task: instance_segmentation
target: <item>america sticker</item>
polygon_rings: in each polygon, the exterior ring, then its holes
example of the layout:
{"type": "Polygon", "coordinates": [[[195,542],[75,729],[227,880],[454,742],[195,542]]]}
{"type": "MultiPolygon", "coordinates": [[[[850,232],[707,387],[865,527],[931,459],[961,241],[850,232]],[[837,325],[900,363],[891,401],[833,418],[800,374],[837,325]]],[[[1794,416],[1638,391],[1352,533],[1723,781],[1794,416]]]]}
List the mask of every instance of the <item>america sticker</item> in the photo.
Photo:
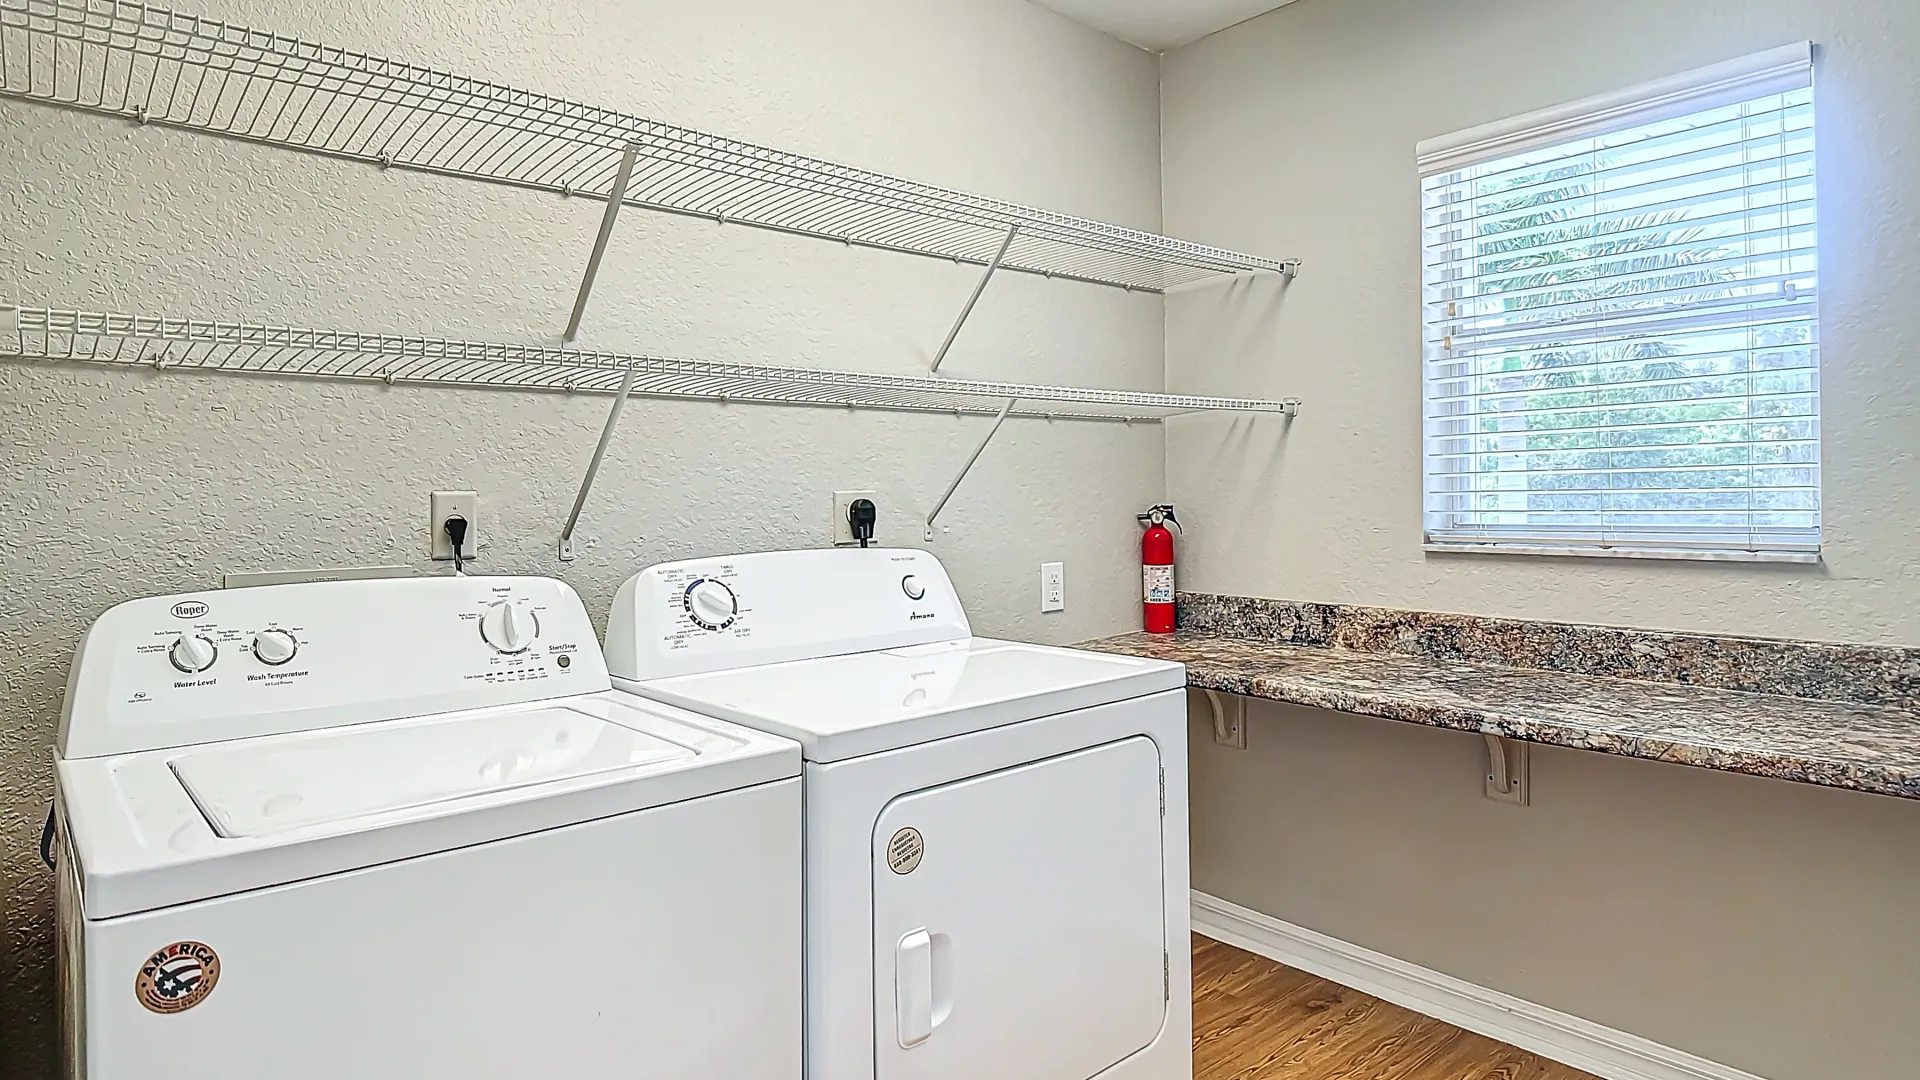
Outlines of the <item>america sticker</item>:
{"type": "Polygon", "coordinates": [[[220,959],[209,945],[194,941],[180,941],[165,946],[148,957],[139,968],[135,983],[136,997],[145,1008],[157,1014],[173,1014],[192,1009],[206,999],[214,989],[220,974],[220,959]]]}

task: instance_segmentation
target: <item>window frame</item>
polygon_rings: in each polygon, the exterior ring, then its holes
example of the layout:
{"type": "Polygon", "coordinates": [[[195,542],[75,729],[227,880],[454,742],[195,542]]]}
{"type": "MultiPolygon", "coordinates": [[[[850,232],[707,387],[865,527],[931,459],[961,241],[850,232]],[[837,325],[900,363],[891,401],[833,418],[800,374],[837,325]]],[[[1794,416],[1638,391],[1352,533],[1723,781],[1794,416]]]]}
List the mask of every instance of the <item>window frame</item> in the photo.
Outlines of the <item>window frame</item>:
{"type": "MultiPolygon", "coordinates": [[[[1451,435],[1472,436],[1478,432],[1436,430],[1447,418],[1434,415],[1436,372],[1449,355],[1431,344],[1429,304],[1467,298],[1463,286],[1446,284],[1459,277],[1458,265],[1445,268],[1451,277],[1437,279],[1427,265],[1431,253],[1428,192],[1429,179],[1579,140],[1700,114],[1773,95],[1813,88],[1813,45],[1799,43],[1420,142],[1417,149],[1422,201],[1421,256],[1422,548],[1431,553],[1482,553],[1719,561],[1812,563],[1820,561],[1823,522],[1819,393],[1819,297],[1817,287],[1812,302],[1811,338],[1813,517],[1808,540],[1777,538],[1740,547],[1723,539],[1686,539],[1679,527],[1666,536],[1606,538],[1577,537],[1527,536],[1522,525],[1510,532],[1488,525],[1435,531],[1436,515],[1478,512],[1467,500],[1484,492],[1457,478],[1470,470],[1444,462],[1471,463],[1476,452],[1464,447],[1460,458],[1438,456],[1435,447],[1451,435]],[[1459,496],[1437,510],[1433,503],[1457,490],[1459,496]]],[[[1817,168],[1810,168],[1808,180],[1814,187],[1813,242],[1817,266],[1817,168]]],[[[1469,379],[1477,357],[1460,356],[1455,376],[1469,379]]],[[[1462,419],[1486,415],[1478,411],[1463,411],[1462,419]]],[[[1444,242],[1468,240],[1457,231],[1444,242]]]]}

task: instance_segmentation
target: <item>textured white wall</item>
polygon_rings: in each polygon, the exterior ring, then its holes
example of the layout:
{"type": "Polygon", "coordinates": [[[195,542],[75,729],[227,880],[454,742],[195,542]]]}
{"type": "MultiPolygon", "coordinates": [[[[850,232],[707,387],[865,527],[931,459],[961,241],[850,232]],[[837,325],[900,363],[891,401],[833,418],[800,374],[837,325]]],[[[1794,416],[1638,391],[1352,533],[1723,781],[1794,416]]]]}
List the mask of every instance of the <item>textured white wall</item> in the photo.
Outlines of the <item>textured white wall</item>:
{"type": "MultiPolygon", "coordinates": [[[[1909,0],[1612,0],[1303,0],[1166,57],[1163,70],[1166,224],[1171,233],[1306,260],[1305,273],[1284,293],[1266,284],[1182,295],[1169,304],[1169,377],[1178,390],[1301,394],[1307,407],[1288,430],[1243,422],[1230,429],[1191,422],[1169,427],[1169,487],[1190,527],[1181,558],[1188,589],[1628,625],[1920,644],[1920,462],[1920,365],[1915,362],[1920,140],[1920,6],[1909,0]],[[1812,568],[1421,554],[1418,139],[1805,38],[1820,45],[1818,80],[1827,564],[1812,568]]],[[[1778,1080],[1875,1080],[1913,1072],[1920,944],[1913,917],[1920,804],[1572,751],[1534,748],[1532,807],[1513,809],[1483,799],[1483,750],[1474,736],[1328,712],[1272,706],[1252,710],[1248,751],[1220,748],[1195,727],[1193,831],[1195,887],[1299,924],[1778,1080]]]]}
{"type": "Polygon", "coordinates": [[[1910,299],[1920,262],[1920,176],[1911,165],[1920,141],[1920,73],[1911,56],[1920,35],[1920,5],[1908,0],[1618,0],[1602,4],[1554,0],[1304,0],[1166,56],[1163,74],[1165,222],[1171,234],[1305,260],[1305,272],[1281,298],[1264,285],[1244,304],[1203,292],[1168,304],[1170,379],[1182,391],[1274,389],[1304,396],[1307,408],[1290,428],[1189,423],[1169,428],[1169,484],[1191,529],[1183,555],[1183,585],[1198,590],[1626,625],[1905,644],[1920,643],[1920,553],[1911,540],[1920,512],[1920,365],[1913,360],[1920,310],[1910,299]],[[1825,565],[1810,567],[1472,555],[1422,554],[1418,140],[1802,39],[1816,42],[1821,245],[1825,565]]]}
{"type": "MultiPolygon", "coordinates": [[[[422,562],[428,490],[474,488],[484,498],[482,570],[560,575],[574,584],[599,619],[619,581],[646,563],[709,552],[814,545],[824,541],[832,488],[879,490],[883,540],[918,544],[918,525],[988,420],[642,401],[630,407],[580,529],[578,562],[559,564],[551,549],[610,400],[9,365],[0,371],[0,837],[7,957],[0,971],[0,1077],[25,1080],[54,1074],[48,881],[31,852],[49,792],[49,747],[69,656],[87,621],[125,596],[213,587],[225,569],[422,562]]],[[[1159,227],[1157,69],[1155,58],[1019,0],[722,0],[694,5],[655,0],[472,0],[451,6],[340,0],[205,0],[200,13],[659,117],[960,188],[1152,229],[1159,227]]],[[[0,114],[0,297],[29,304],[232,318],[509,342],[556,343],[602,210],[602,204],[374,168],[6,101],[0,114]]],[[[627,210],[603,268],[580,344],[743,361],[922,372],[978,270],[627,210]]],[[[946,511],[937,542],[980,631],[1048,641],[1076,640],[1132,626],[1137,592],[1135,510],[1163,495],[1164,439],[1157,427],[1011,420],[946,511]],[[1067,561],[1069,610],[1037,615],[1038,563],[1067,561]]],[[[1008,274],[997,279],[943,371],[966,375],[1158,389],[1163,384],[1162,305],[1156,297],[1008,274]]]]}

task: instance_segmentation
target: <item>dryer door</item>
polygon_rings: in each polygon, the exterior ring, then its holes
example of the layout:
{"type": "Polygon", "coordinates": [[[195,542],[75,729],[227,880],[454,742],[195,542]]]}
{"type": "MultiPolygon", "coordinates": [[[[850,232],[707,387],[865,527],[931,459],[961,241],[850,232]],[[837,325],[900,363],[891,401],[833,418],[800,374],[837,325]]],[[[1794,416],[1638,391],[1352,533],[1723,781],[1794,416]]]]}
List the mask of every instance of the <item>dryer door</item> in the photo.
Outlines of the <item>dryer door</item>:
{"type": "Polygon", "coordinates": [[[1151,1044],[1164,1024],[1167,1000],[1159,748],[1147,737],[1134,738],[901,796],[882,810],[873,839],[875,1045],[878,1080],[979,1080],[984,1077],[1069,1079],[1089,1078],[1151,1044]]]}

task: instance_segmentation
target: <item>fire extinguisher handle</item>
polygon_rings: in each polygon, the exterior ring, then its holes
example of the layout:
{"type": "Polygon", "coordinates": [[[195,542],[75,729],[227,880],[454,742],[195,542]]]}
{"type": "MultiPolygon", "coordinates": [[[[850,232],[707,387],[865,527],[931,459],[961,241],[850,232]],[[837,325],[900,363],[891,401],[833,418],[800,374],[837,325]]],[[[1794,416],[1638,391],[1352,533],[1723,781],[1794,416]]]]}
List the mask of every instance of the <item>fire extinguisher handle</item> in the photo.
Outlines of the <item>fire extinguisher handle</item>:
{"type": "Polygon", "coordinates": [[[1158,525],[1163,521],[1172,525],[1174,529],[1184,533],[1175,514],[1174,503],[1154,505],[1146,512],[1136,515],[1138,521],[1144,525],[1158,525]]]}

